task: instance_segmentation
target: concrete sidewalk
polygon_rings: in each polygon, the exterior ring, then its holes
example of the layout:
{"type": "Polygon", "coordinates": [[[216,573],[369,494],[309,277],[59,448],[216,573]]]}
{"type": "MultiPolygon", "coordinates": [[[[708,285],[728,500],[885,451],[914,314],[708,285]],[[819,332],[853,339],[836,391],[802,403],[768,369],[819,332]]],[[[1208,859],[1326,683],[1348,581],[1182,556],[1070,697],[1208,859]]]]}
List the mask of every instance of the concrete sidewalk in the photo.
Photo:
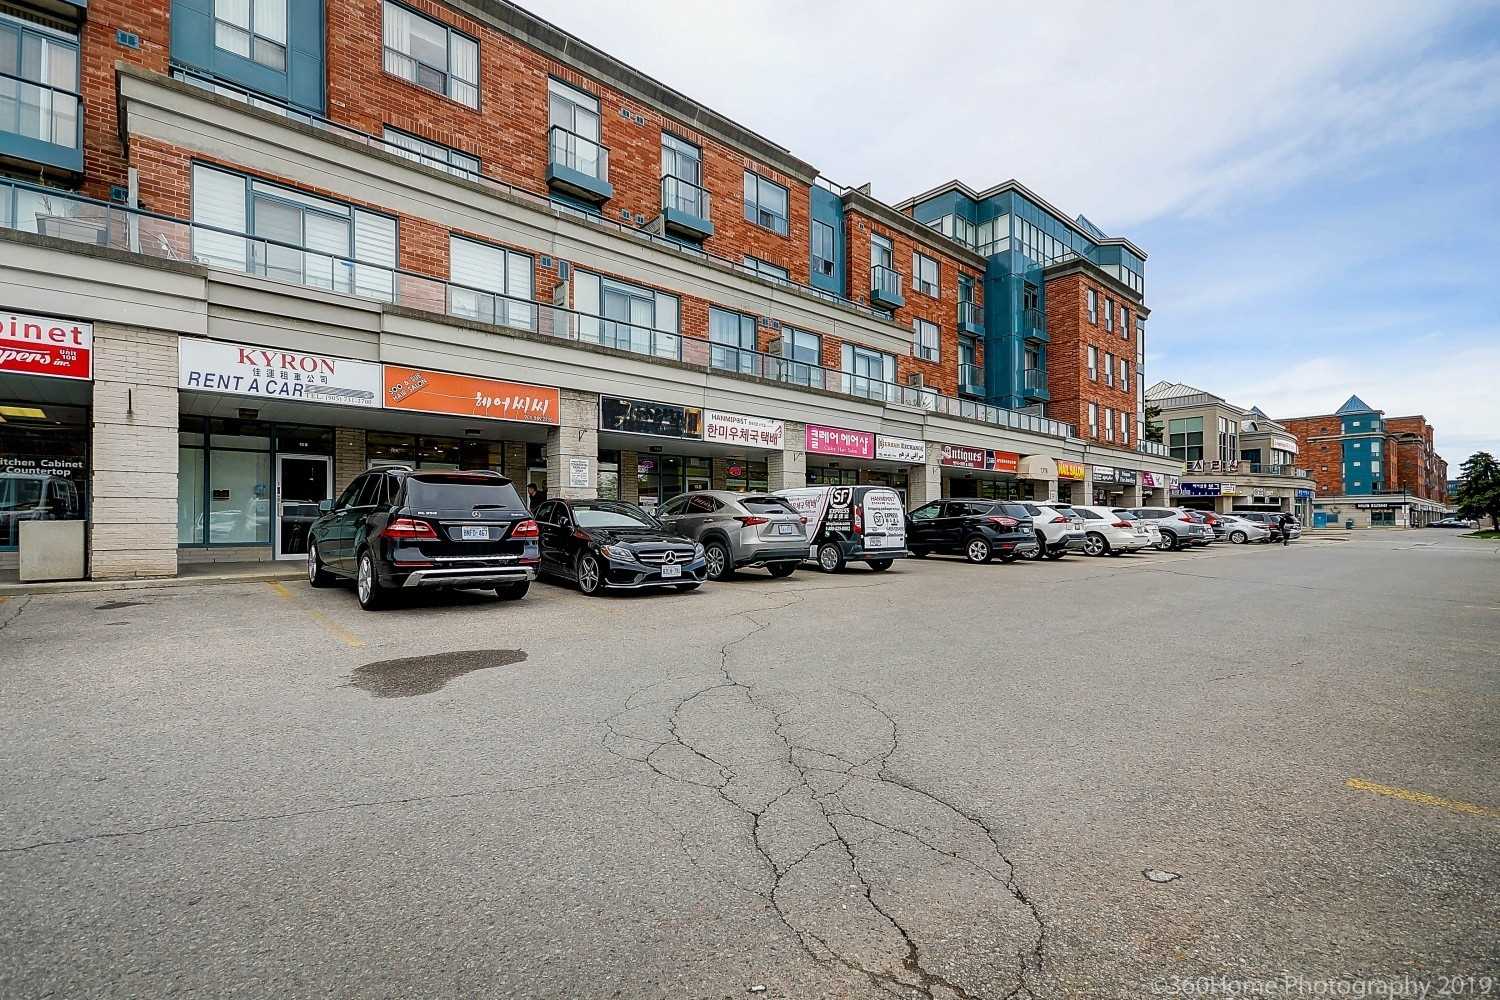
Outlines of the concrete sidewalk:
{"type": "Polygon", "coordinates": [[[301,578],[306,572],[305,563],[299,560],[280,562],[236,562],[189,564],[179,566],[179,576],[168,578],[150,578],[102,581],[87,580],[34,583],[20,583],[13,571],[0,575],[0,596],[14,596],[124,590],[134,590],[192,586],[203,586],[301,578]]]}

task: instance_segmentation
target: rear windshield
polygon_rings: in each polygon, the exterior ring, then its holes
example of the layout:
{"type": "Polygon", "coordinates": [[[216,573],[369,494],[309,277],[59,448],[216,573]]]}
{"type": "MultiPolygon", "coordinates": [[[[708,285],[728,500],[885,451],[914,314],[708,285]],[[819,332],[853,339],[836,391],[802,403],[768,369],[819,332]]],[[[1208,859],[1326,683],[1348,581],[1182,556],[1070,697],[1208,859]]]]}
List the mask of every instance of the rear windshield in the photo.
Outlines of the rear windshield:
{"type": "Polygon", "coordinates": [[[418,509],[468,509],[483,508],[520,511],[525,509],[520,497],[510,481],[498,478],[491,482],[468,480],[422,479],[409,476],[406,481],[406,505],[418,509]]]}
{"type": "Polygon", "coordinates": [[[741,505],[747,510],[755,514],[795,514],[796,512],[789,503],[778,497],[751,497],[740,500],[741,505]]]}
{"type": "Polygon", "coordinates": [[[1033,514],[1026,506],[1019,504],[1013,504],[1007,503],[1000,505],[1000,510],[1005,514],[1020,519],[1030,518],[1033,514]]]}
{"type": "Polygon", "coordinates": [[[1131,521],[1140,519],[1135,514],[1127,510],[1112,510],[1111,513],[1123,521],[1131,521]]]}

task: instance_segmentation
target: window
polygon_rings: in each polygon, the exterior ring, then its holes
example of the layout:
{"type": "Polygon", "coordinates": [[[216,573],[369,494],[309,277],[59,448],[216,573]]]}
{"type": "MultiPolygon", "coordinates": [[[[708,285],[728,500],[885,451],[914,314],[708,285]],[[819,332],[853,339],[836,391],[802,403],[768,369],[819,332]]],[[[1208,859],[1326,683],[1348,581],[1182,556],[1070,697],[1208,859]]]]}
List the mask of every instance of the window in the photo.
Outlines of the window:
{"type": "Polygon", "coordinates": [[[1104,302],[1104,307],[1105,329],[1112,332],[1114,328],[1114,305],[1113,300],[1107,299],[1104,302]]]}
{"type": "Polygon", "coordinates": [[[832,276],[835,271],[835,232],[832,226],[814,219],[811,224],[811,245],[812,267],[814,275],[832,276]]]}
{"type": "Polygon", "coordinates": [[[1120,411],[1118,415],[1119,431],[1119,439],[1122,444],[1129,444],[1128,419],[1128,414],[1124,411],[1120,411]]]}
{"type": "Polygon", "coordinates": [[[1203,457],[1203,416],[1184,418],[1176,418],[1168,420],[1168,442],[1170,451],[1173,458],[1184,461],[1200,461],[1203,457]]]}
{"type": "Polygon", "coordinates": [[[533,328],[535,315],[532,303],[533,259],[528,255],[450,235],[450,310],[453,314],[490,323],[533,328]]]}
{"type": "Polygon", "coordinates": [[[788,193],[787,188],[746,170],[744,176],[744,214],[746,219],[781,235],[788,234],[788,193]]]}
{"type": "Polygon", "coordinates": [[[936,260],[919,253],[914,252],[912,256],[912,285],[913,289],[931,297],[939,297],[939,277],[938,264],[936,260]]]}
{"type": "Polygon", "coordinates": [[[1122,339],[1128,340],[1130,335],[1130,316],[1128,307],[1122,304],[1120,307],[1120,331],[1122,339]]]}
{"type": "Polygon", "coordinates": [[[671,358],[680,358],[679,303],[677,297],[575,269],[573,284],[573,306],[579,315],[579,338],[583,340],[636,353],[671,358]]]}
{"type": "Polygon", "coordinates": [[[1103,370],[1106,385],[1110,386],[1114,386],[1114,355],[1105,352],[1103,370]]]}
{"type": "Polygon", "coordinates": [[[1040,349],[1035,346],[1027,346],[1024,350],[1024,365],[1026,370],[1038,370],[1040,367],[1040,349]]]}
{"type": "Polygon", "coordinates": [[[1089,435],[1092,437],[1098,437],[1098,404],[1090,402],[1087,409],[1089,435]]]}
{"type": "Polygon", "coordinates": [[[758,374],[758,358],[756,354],[756,321],[754,317],[712,307],[709,312],[710,366],[717,369],[758,374]]]}
{"type": "Polygon", "coordinates": [[[601,143],[601,120],[597,98],[550,77],[548,83],[549,100],[550,154],[555,161],[586,176],[602,179],[607,176],[607,153],[601,143]]]}
{"type": "Polygon", "coordinates": [[[744,264],[761,275],[783,281],[789,280],[789,274],[787,270],[755,257],[746,255],[744,259],[744,264]]]}
{"type": "Polygon", "coordinates": [[[1087,289],[1087,301],[1088,319],[1091,324],[1098,325],[1098,297],[1097,292],[1093,289],[1087,289]]]}
{"type": "Polygon", "coordinates": [[[215,39],[216,47],[279,72],[286,72],[287,0],[213,0],[215,39]]]}
{"type": "Polygon", "coordinates": [[[845,342],[842,349],[843,392],[871,399],[883,400],[888,398],[888,384],[893,388],[896,377],[896,362],[894,356],[845,342]]]}
{"type": "Polygon", "coordinates": [[[702,186],[702,155],[698,146],[668,133],[661,133],[661,169],[663,180],[663,206],[702,219],[708,219],[709,211],[707,192],[702,186]]]}
{"type": "Polygon", "coordinates": [[[1105,439],[1109,441],[1113,441],[1114,415],[1114,411],[1109,408],[1104,408],[1104,431],[1105,439]]]}
{"type": "Polygon", "coordinates": [[[821,366],[821,338],[815,334],[783,326],[780,343],[781,357],[788,362],[781,366],[781,380],[818,388],[825,386],[821,366]]]}
{"type": "Polygon", "coordinates": [[[936,362],[940,360],[939,334],[939,325],[921,319],[914,319],[913,355],[922,360],[936,362]]]}
{"type": "Polygon", "coordinates": [[[436,167],[459,176],[476,177],[480,172],[480,162],[478,158],[441,144],[386,126],[383,138],[396,154],[424,165],[436,167]]]}
{"type": "Polygon", "coordinates": [[[223,170],[195,164],[192,185],[192,221],[231,231],[227,234],[200,230],[193,232],[193,256],[200,262],[299,284],[386,300],[393,299],[393,274],[397,253],[397,231],[394,219],[223,170]],[[260,239],[247,239],[231,233],[245,233],[260,239]]]}
{"type": "Polygon", "coordinates": [[[1118,359],[1118,373],[1119,385],[1122,390],[1128,391],[1130,387],[1129,378],[1129,369],[1127,360],[1122,357],[1118,359]]]}
{"type": "Polygon", "coordinates": [[[1022,294],[1022,304],[1025,309],[1031,310],[1040,308],[1040,289],[1035,285],[1028,283],[1023,283],[1022,294]]]}
{"type": "Polygon", "coordinates": [[[1237,422],[1224,417],[1217,418],[1219,449],[1218,459],[1222,462],[1232,462],[1237,460],[1239,452],[1238,445],[1237,422]]]}
{"type": "Polygon", "coordinates": [[[960,302],[971,303],[974,301],[974,280],[972,276],[964,274],[960,274],[958,280],[958,294],[960,302]]]}
{"type": "Polygon", "coordinates": [[[473,39],[409,9],[385,0],[383,14],[384,67],[387,72],[472,108],[478,108],[478,43],[473,39]]]}
{"type": "Polygon", "coordinates": [[[1092,345],[1087,348],[1087,358],[1088,376],[1091,381],[1097,381],[1098,373],[1098,349],[1092,345]]]}
{"type": "Polygon", "coordinates": [[[79,50],[76,38],[35,25],[27,24],[0,14],[0,71],[12,79],[0,78],[0,131],[76,149],[79,142],[79,50]]]}
{"type": "Polygon", "coordinates": [[[965,336],[959,339],[959,362],[961,366],[973,367],[977,365],[977,345],[974,338],[965,336]]]}

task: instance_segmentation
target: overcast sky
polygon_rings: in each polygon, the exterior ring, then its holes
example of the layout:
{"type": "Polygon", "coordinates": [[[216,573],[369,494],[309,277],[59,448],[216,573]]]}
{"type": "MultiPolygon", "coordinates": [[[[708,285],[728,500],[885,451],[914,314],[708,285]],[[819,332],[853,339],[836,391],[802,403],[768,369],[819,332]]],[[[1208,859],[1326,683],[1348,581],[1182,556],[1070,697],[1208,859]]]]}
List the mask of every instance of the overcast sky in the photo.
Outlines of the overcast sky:
{"type": "Polygon", "coordinates": [[[955,176],[978,189],[1014,176],[1070,214],[1082,213],[1111,234],[1126,235],[1147,250],[1148,380],[1183,381],[1279,417],[1332,412],[1353,392],[1391,416],[1422,412],[1434,423],[1451,472],[1475,449],[1500,449],[1500,2],[1420,2],[1005,4],[993,2],[861,3],[520,0],[530,10],[773,140],[843,185],[872,182],[875,196],[892,203],[955,176]]]}

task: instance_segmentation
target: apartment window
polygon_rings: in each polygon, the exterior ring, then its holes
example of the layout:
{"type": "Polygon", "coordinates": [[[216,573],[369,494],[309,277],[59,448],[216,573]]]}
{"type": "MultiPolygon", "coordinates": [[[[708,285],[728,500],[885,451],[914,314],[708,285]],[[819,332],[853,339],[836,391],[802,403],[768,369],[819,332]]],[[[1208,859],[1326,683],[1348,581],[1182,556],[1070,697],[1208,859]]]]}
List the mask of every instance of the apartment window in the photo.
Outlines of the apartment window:
{"type": "Polygon", "coordinates": [[[453,314],[485,322],[530,328],[534,325],[533,286],[533,257],[495,246],[450,235],[450,310],[453,314]]]}
{"type": "Polygon", "coordinates": [[[672,358],[680,357],[679,315],[680,307],[677,296],[636,286],[575,269],[573,283],[573,307],[579,314],[579,339],[641,354],[672,358]]]}
{"type": "Polygon", "coordinates": [[[977,365],[977,345],[974,338],[966,336],[959,339],[959,362],[961,366],[973,367],[977,365]]]}
{"type": "Polygon", "coordinates": [[[783,281],[789,280],[789,272],[785,269],[755,257],[746,255],[743,260],[745,266],[754,270],[760,275],[783,281]]]}
{"type": "Polygon", "coordinates": [[[788,235],[788,189],[749,171],[744,171],[744,214],[746,219],[781,235],[788,235]]]}
{"type": "Polygon", "coordinates": [[[1106,385],[1110,386],[1114,386],[1114,356],[1109,353],[1105,353],[1103,371],[1106,385]]]}
{"type": "Polygon", "coordinates": [[[1120,308],[1120,331],[1122,339],[1128,340],[1130,335],[1130,316],[1128,307],[1122,304],[1120,308]]]}
{"type": "Polygon", "coordinates": [[[754,317],[716,308],[710,308],[709,325],[710,343],[710,366],[718,369],[758,374],[758,359],[755,352],[756,344],[756,321],[754,317]]]}
{"type": "Polygon", "coordinates": [[[1114,328],[1114,305],[1113,300],[1107,299],[1104,302],[1104,310],[1105,326],[1106,330],[1112,332],[1114,328]]]}
{"type": "Polygon", "coordinates": [[[893,355],[846,343],[842,347],[841,363],[843,372],[842,387],[844,392],[870,399],[884,400],[888,398],[888,386],[893,387],[896,379],[896,361],[893,355]]]}
{"type": "Polygon", "coordinates": [[[216,47],[279,72],[286,71],[287,0],[213,0],[213,6],[216,47]]]}
{"type": "Polygon", "coordinates": [[[1024,309],[1032,310],[1036,310],[1040,308],[1040,290],[1038,286],[1028,283],[1023,283],[1022,292],[1022,304],[1024,309]]]}
{"type": "Polygon", "coordinates": [[[1203,457],[1203,416],[1183,418],[1176,418],[1168,420],[1168,445],[1173,458],[1184,461],[1200,461],[1203,457]]]}
{"type": "Polygon", "coordinates": [[[193,259],[213,265],[314,287],[388,300],[393,297],[393,270],[397,256],[397,220],[231,172],[195,164],[192,181],[192,221],[229,232],[193,231],[193,259]]]}
{"type": "Polygon", "coordinates": [[[1129,444],[1128,419],[1128,414],[1124,411],[1118,412],[1119,436],[1120,443],[1125,444],[1129,444]]]}
{"type": "Polygon", "coordinates": [[[813,274],[831,276],[835,273],[835,232],[832,226],[814,219],[811,224],[811,251],[813,274]]]}
{"type": "Polygon", "coordinates": [[[607,174],[606,154],[602,145],[599,105],[598,98],[549,77],[549,123],[553,130],[551,137],[551,155],[564,166],[590,177],[603,179],[607,174]]]}
{"type": "Polygon", "coordinates": [[[1234,462],[1238,457],[1239,452],[1236,428],[1238,424],[1224,417],[1217,418],[1219,446],[1219,461],[1224,462],[1234,462]]]}
{"type": "Polygon", "coordinates": [[[1032,346],[1027,346],[1024,351],[1024,364],[1027,371],[1040,369],[1040,352],[1039,348],[1032,346]]]}
{"type": "Polygon", "coordinates": [[[939,293],[939,277],[938,264],[936,260],[919,253],[914,252],[912,256],[912,286],[915,290],[932,297],[937,297],[939,293]]]}
{"type": "Polygon", "coordinates": [[[1128,363],[1124,357],[1118,358],[1118,371],[1119,385],[1122,390],[1128,391],[1130,387],[1129,380],[1129,372],[1128,363]]]}
{"type": "Polygon", "coordinates": [[[1089,346],[1087,350],[1088,372],[1088,376],[1091,381],[1097,381],[1098,377],[1098,349],[1094,346],[1089,346]]]}
{"type": "Polygon", "coordinates": [[[893,250],[893,243],[887,238],[877,234],[871,234],[870,241],[870,259],[871,267],[883,267],[894,271],[893,250]]]}
{"type": "Polygon", "coordinates": [[[1098,293],[1093,289],[1087,289],[1087,301],[1088,319],[1091,324],[1098,325],[1098,293]]]}
{"type": "Polygon", "coordinates": [[[783,326],[780,343],[780,356],[788,362],[782,366],[781,375],[782,380],[808,386],[823,387],[823,373],[821,367],[821,338],[815,334],[783,326]]]}
{"type": "Polygon", "coordinates": [[[1088,405],[1088,421],[1089,435],[1092,437],[1098,437],[1098,404],[1091,402],[1088,405]]]}
{"type": "Polygon", "coordinates": [[[1113,429],[1114,427],[1114,411],[1109,408],[1104,408],[1104,427],[1105,439],[1112,442],[1114,437],[1113,429]]]}
{"type": "Polygon", "coordinates": [[[441,144],[386,126],[383,138],[396,154],[427,166],[432,166],[463,177],[477,177],[480,172],[480,162],[478,158],[441,144]]]}
{"type": "Polygon", "coordinates": [[[478,43],[473,39],[409,9],[386,0],[383,10],[384,67],[387,72],[472,108],[478,108],[478,43]]]}
{"type": "Polygon", "coordinates": [[[664,132],[661,138],[661,166],[663,181],[663,205],[700,219],[707,219],[709,215],[707,193],[702,186],[702,165],[701,150],[694,144],[664,132]]]}
{"type": "Polygon", "coordinates": [[[10,79],[0,78],[0,131],[76,149],[79,141],[79,45],[75,37],[0,15],[0,71],[10,79]]]}
{"type": "Polygon", "coordinates": [[[921,319],[914,319],[913,355],[925,361],[936,362],[940,360],[939,336],[939,328],[937,324],[921,319]]]}
{"type": "Polygon", "coordinates": [[[960,274],[958,280],[958,293],[959,301],[965,303],[974,303],[974,280],[970,275],[960,274]]]}

